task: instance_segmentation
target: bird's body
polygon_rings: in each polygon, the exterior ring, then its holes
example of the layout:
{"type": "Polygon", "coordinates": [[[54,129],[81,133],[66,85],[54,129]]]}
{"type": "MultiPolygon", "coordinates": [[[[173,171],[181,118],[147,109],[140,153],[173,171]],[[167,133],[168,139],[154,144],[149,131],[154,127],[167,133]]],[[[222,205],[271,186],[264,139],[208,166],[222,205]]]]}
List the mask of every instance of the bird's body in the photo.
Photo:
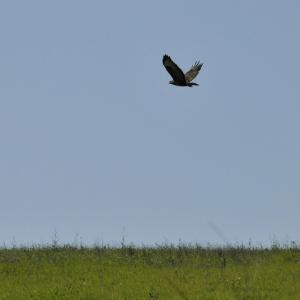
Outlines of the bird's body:
{"type": "Polygon", "coordinates": [[[173,80],[172,80],[168,82],[170,83],[170,84],[178,86],[186,86],[190,87],[194,86],[198,86],[200,84],[194,83],[188,83],[190,82],[182,83],[176,82],[173,80]]]}
{"type": "Polygon", "coordinates": [[[173,79],[168,83],[178,86],[187,86],[191,87],[194,86],[198,86],[198,84],[191,81],[198,75],[198,74],[201,69],[203,65],[202,63],[198,62],[197,62],[193,65],[189,71],[184,74],[182,70],[176,65],[168,55],[164,55],[163,58],[163,64],[166,69],[173,79]]]}

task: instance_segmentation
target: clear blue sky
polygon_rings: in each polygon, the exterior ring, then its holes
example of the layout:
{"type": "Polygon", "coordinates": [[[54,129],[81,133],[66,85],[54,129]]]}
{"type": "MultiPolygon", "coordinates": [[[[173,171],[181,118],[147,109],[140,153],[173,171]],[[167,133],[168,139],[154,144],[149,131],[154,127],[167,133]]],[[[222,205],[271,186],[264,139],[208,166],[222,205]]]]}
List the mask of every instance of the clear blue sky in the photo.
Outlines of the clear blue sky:
{"type": "Polygon", "coordinates": [[[300,141],[299,137],[300,121],[300,34],[299,1],[114,1],[4,1],[0,2],[0,184],[0,243],[21,243],[26,244],[48,242],[56,230],[61,242],[72,242],[77,235],[87,243],[101,242],[118,243],[123,233],[127,242],[142,244],[183,241],[205,243],[248,242],[270,243],[275,236],[279,241],[300,241],[300,141]],[[168,85],[170,78],[160,61],[166,52],[186,71],[197,59],[205,64],[196,81],[200,87],[184,88],[168,85]]]}

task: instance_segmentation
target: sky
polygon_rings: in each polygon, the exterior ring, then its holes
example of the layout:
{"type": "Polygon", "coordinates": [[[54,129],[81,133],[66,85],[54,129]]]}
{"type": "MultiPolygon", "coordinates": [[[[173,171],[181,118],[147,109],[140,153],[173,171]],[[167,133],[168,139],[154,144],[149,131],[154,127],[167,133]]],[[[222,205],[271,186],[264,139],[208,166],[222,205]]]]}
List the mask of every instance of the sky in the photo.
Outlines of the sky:
{"type": "Polygon", "coordinates": [[[300,119],[300,37],[299,1],[255,1],[142,1],[138,0],[118,1],[56,1],[18,1],[2,0],[0,7],[0,245],[48,243],[55,236],[61,243],[75,243],[79,240],[85,244],[106,243],[116,245],[122,241],[139,245],[170,243],[233,244],[248,243],[269,244],[276,240],[281,243],[300,242],[300,141],[299,137],[300,119]],[[166,52],[185,72],[197,59],[205,64],[196,79],[198,87],[177,87],[169,84],[170,77],[162,65],[162,57],[166,52]]]}

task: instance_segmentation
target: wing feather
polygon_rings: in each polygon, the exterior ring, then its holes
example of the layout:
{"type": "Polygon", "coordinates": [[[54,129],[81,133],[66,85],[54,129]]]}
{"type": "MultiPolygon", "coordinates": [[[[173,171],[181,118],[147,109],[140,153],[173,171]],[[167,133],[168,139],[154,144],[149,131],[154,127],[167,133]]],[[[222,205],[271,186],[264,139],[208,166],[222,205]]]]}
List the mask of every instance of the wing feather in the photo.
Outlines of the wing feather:
{"type": "Polygon", "coordinates": [[[191,68],[188,72],[185,73],[185,78],[187,82],[190,82],[197,76],[201,69],[203,65],[203,63],[200,63],[198,60],[191,68]]]}
{"type": "Polygon", "coordinates": [[[182,85],[186,84],[186,78],[183,72],[172,60],[168,55],[164,55],[163,58],[163,64],[168,72],[171,76],[173,79],[175,83],[184,84],[182,85]]]}

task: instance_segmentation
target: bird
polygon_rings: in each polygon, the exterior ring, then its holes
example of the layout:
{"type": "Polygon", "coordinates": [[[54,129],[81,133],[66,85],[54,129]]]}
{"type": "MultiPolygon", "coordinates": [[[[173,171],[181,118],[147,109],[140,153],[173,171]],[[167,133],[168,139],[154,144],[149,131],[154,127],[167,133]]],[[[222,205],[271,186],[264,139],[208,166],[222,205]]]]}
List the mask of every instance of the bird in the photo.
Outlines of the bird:
{"type": "Polygon", "coordinates": [[[188,71],[184,74],[182,70],[173,61],[167,54],[165,54],[162,60],[163,64],[167,71],[171,76],[173,80],[169,81],[170,84],[178,86],[186,86],[190,87],[194,86],[198,86],[198,84],[191,81],[198,75],[198,74],[201,69],[203,65],[203,64],[198,61],[193,65],[192,66],[189,71],[188,71]]]}

